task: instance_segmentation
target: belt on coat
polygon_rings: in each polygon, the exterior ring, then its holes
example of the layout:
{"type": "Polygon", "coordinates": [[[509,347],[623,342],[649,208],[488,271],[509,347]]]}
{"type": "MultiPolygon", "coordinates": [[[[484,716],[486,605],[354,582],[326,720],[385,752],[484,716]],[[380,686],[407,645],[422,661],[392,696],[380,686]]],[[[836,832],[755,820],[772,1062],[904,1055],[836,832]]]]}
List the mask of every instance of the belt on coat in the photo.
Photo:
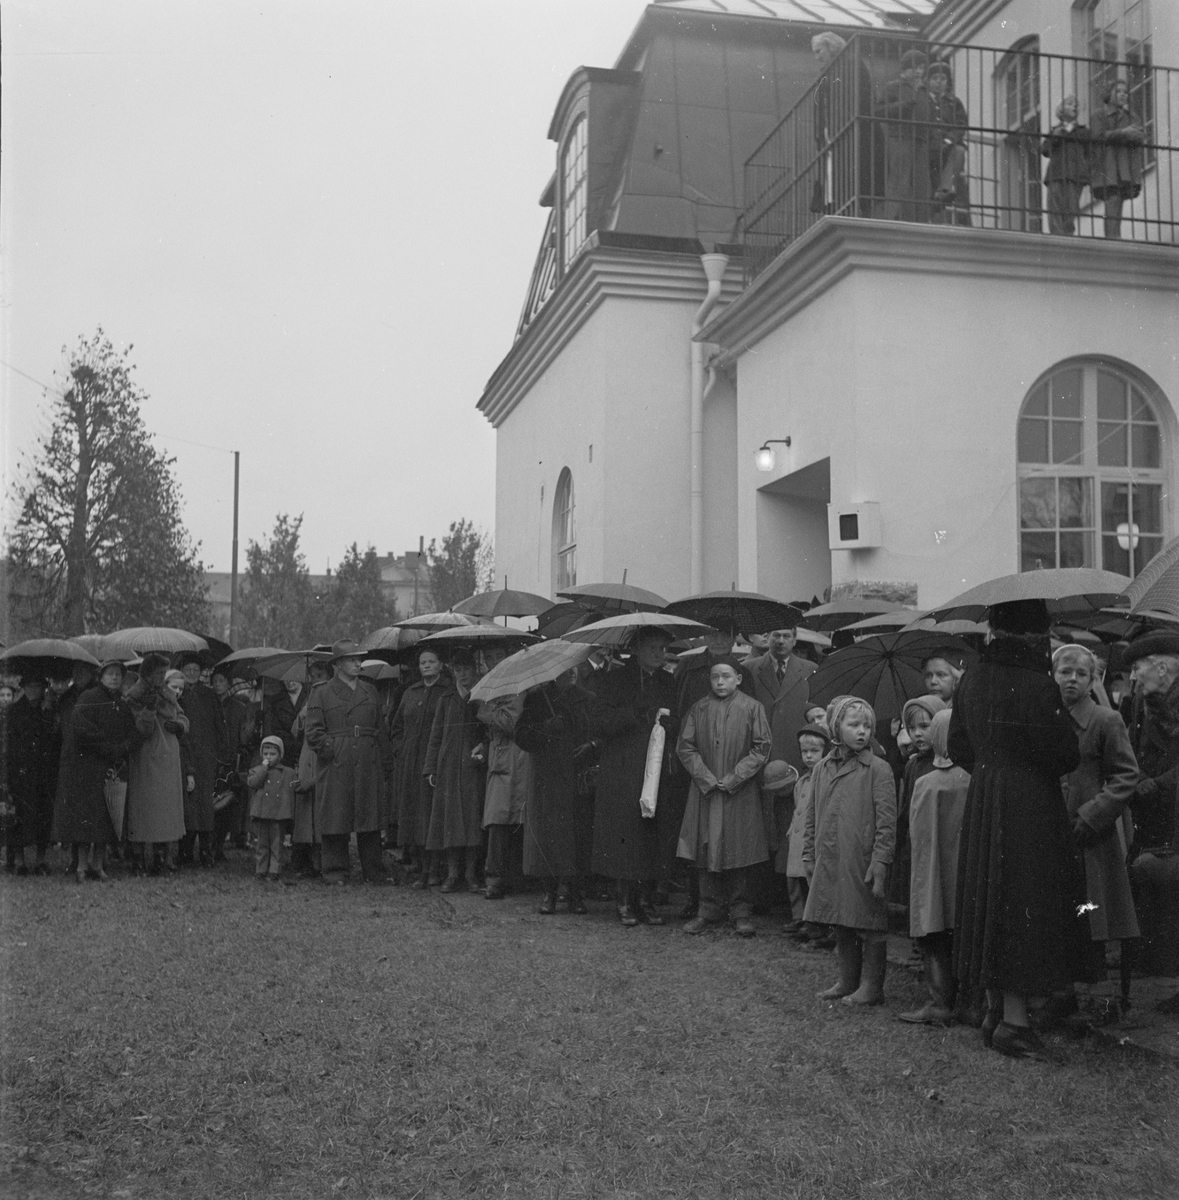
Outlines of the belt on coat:
{"type": "Polygon", "coordinates": [[[341,730],[332,731],[332,736],[352,737],[357,738],[367,736],[375,737],[380,733],[379,729],[374,727],[366,727],[357,725],[341,730]]]}

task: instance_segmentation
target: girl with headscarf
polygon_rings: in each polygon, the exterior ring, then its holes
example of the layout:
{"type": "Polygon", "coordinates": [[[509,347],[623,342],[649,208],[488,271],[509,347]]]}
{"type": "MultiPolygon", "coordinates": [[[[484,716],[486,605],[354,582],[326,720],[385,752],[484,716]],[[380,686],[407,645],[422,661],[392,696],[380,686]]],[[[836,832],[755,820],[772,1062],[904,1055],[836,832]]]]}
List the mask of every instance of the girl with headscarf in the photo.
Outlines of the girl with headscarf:
{"type": "Polygon", "coordinates": [[[904,767],[898,798],[896,848],[889,883],[889,899],[896,904],[907,906],[909,897],[910,849],[909,832],[909,809],[914,786],[918,779],[933,768],[933,750],[928,738],[928,732],[934,715],[948,706],[939,696],[931,694],[908,700],[902,708],[902,726],[913,749],[904,767]]]}
{"type": "Polygon", "coordinates": [[[923,1007],[899,1015],[902,1021],[919,1024],[950,1024],[957,990],[952,971],[952,934],[954,926],[959,843],[970,775],[947,756],[951,712],[944,707],[934,714],[925,735],[931,749],[929,768],[917,778],[912,788],[908,818],[911,853],[911,872],[908,898],[910,934],[923,954],[929,1000],[923,1007]]]}
{"type": "Polygon", "coordinates": [[[139,679],[127,695],[135,720],[138,748],[131,754],[128,772],[127,822],[129,840],[141,846],[140,863],[145,866],[146,846],[154,847],[150,871],[157,874],[161,869],[176,870],[174,845],[184,836],[184,785],[180,738],[188,732],[188,720],[181,709],[173,688],[167,685],[167,659],[150,653],[141,666],[139,679]]]}
{"type": "Polygon", "coordinates": [[[972,773],[960,844],[954,965],[959,986],[976,995],[987,989],[988,1011],[982,1027],[984,1043],[1011,1057],[1043,1057],[1043,1045],[1028,1024],[1027,997],[1049,995],[1082,976],[1085,929],[1076,909],[1085,902],[1060,780],[1080,765],[1077,734],[1050,673],[1048,649],[1049,615],[1044,601],[1028,600],[995,605],[988,611],[992,632],[979,662],[966,673],[955,697],[948,740],[949,758],[972,773]]]}
{"type": "Polygon", "coordinates": [[[804,916],[805,921],[834,926],[839,972],[838,982],[819,994],[819,999],[841,999],[850,1006],[882,1004],[886,965],[888,913],[886,883],[895,848],[896,796],[892,770],[885,761],[874,755],[870,746],[876,718],[871,706],[857,698],[846,698],[834,709],[830,724],[835,747],[814,769],[814,787],[804,835],[803,861],[811,883],[804,916]]]}

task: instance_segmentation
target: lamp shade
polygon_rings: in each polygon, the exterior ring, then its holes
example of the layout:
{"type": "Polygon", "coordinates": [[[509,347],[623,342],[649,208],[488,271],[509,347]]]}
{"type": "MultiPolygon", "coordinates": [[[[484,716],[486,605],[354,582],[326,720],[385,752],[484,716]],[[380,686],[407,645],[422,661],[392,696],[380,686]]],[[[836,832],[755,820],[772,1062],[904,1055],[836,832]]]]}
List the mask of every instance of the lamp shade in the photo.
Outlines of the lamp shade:
{"type": "Polygon", "coordinates": [[[755,452],[755,463],[758,470],[764,472],[768,472],[774,469],[776,462],[776,455],[772,448],[767,445],[762,447],[755,452]]]}

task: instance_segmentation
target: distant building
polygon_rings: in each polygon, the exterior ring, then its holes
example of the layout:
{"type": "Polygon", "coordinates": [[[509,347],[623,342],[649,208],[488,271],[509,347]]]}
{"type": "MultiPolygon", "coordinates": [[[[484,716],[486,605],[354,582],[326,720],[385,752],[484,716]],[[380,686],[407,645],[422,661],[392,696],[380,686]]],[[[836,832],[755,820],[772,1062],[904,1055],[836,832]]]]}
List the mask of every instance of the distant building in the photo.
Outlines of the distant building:
{"type": "Polygon", "coordinates": [[[570,583],[627,578],[671,598],[732,585],[785,598],[882,592],[930,606],[987,577],[1044,566],[1091,565],[1133,575],[1177,529],[1176,450],[1179,445],[1179,229],[1171,187],[1179,117],[1179,5],[1158,0],[822,0],[655,0],[610,69],[580,68],[564,87],[549,126],[557,167],[540,200],[551,211],[514,342],[488,382],[478,406],[497,429],[497,575],[547,595],[570,583]],[[1077,96],[1082,125],[1098,125],[1107,87],[1120,78],[1145,139],[1117,241],[1104,228],[1111,202],[1084,191],[1074,236],[1049,235],[1042,142],[1065,95],[1077,96]],[[935,202],[929,175],[943,139],[927,118],[896,117],[903,55],[915,49],[927,64],[946,63],[966,112],[964,198],[935,202]],[[852,41],[822,79],[809,42],[822,30],[852,41]],[[916,201],[897,188],[907,169],[916,201]]]}
{"type": "MultiPolygon", "coordinates": [[[[398,556],[391,553],[377,558],[380,567],[383,595],[394,600],[399,619],[431,611],[430,571],[426,554],[422,551],[410,551],[398,556]]],[[[230,572],[205,572],[203,578],[211,612],[209,633],[223,640],[228,640],[231,602],[231,587],[232,577],[230,572]]],[[[320,595],[334,587],[335,577],[330,570],[323,574],[309,575],[312,593],[320,595]]],[[[244,574],[239,574],[239,600],[246,581],[244,574]]]]}

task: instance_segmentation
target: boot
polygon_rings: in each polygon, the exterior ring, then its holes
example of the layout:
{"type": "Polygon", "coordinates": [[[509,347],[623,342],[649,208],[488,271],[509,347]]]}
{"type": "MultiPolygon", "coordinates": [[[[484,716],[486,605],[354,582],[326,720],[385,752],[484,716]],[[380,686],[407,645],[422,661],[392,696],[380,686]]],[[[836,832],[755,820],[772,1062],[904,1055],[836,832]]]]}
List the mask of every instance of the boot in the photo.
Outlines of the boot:
{"type": "Polygon", "coordinates": [[[556,913],[557,905],[557,881],[554,879],[546,881],[546,886],[544,895],[541,903],[537,910],[540,915],[552,915],[556,913]]]}
{"type": "Polygon", "coordinates": [[[827,1000],[833,1000],[845,998],[854,993],[860,983],[863,960],[863,944],[853,931],[837,926],[835,935],[839,977],[838,982],[827,989],[818,993],[817,998],[827,1000]]]}
{"type": "Polygon", "coordinates": [[[1003,1020],[1003,992],[993,989],[987,989],[986,994],[987,1008],[980,1027],[984,1046],[991,1047],[994,1033],[1003,1020]]]}
{"type": "Polygon", "coordinates": [[[899,1014],[899,1020],[915,1024],[933,1024],[947,1026],[953,1022],[953,1015],[951,999],[953,981],[950,976],[948,960],[943,956],[932,952],[927,955],[925,962],[925,975],[929,996],[927,1003],[917,1010],[899,1014]]]}
{"type": "Polygon", "coordinates": [[[862,952],[862,976],[860,986],[850,995],[844,996],[842,1002],[849,1006],[875,1006],[883,1003],[883,988],[887,962],[887,942],[882,936],[881,939],[865,942],[862,952]]]}

